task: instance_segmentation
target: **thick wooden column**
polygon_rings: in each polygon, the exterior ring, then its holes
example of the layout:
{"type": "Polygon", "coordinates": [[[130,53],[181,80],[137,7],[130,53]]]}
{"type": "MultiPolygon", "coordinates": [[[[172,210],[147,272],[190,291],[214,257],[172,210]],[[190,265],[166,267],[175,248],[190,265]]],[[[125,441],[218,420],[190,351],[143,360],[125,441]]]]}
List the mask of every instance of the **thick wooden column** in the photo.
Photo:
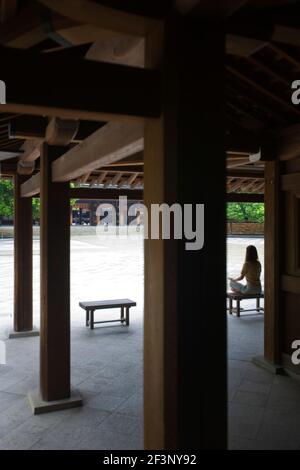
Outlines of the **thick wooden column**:
{"type": "Polygon", "coordinates": [[[144,394],[145,398],[145,448],[150,449],[217,449],[226,447],[227,388],[226,383],[226,274],[225,173],[224,118],[223,108],[224,96],[224,35],[221,27],[214,24],[199,24],[186,20],[167,23],[164,36],[163,31],[156,31],[146,39],[146,66],[157,67],[162,63],[163,87],[163,113],[160,119],[150,121],[146,123],[144,158],[145,162],[144,199],[149,211],[152,203],[205,204],[205,246],[199,251],[186,251],[185,240],[145,240],[145,366],[144,394]]]}
{"type": "Polygon", "coordinates": [[[265,293],[265,307],[264,330],[264,355],[267,360],[274,364],[279,364],[280,360],[279,343],[279,257],[279,161],[265,161],[265,285],[264,289],[265,293]]]}
{"type": "Polygon", "coordinates": [[[31,198],[21,198],[20,189],[21,184],[27,179],[17,173],[14,177],[14,331],[18,333],[32,331],[33,327],[32,292],[32,202],[31,198]]]}
{"type": "Polygon", "coordinates": [[[40,364],[40,390],[43,401],[58,400],[70,397],[70,216],[69,183],[52,183],[51,172],[51,163],[64,152],[64,148],[54,147],[44,144],[41,152],[40,169],[41,232],[41,249],[40,253],[41,263],[41,321],[40,364]]]}

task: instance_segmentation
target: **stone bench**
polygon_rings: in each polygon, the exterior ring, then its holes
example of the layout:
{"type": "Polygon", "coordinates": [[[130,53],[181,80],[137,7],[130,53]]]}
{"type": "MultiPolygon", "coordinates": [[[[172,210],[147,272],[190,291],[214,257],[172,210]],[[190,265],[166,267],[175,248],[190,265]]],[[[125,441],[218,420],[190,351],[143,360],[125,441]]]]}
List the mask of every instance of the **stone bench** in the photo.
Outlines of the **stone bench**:
{"type": "Polygon", "coordinates": [[[94,329],[95,324],[103,323],[120,322],[125,325],[129,327],[129,310],[131,306],[136,306],[136,302],[129,299],[117,299],[113,300],[93,301],[85,302],[79,302],[80,307],[86,311],[86,327],[90,326],[91,329],[94,329]],[[112,308],[120,308],[121,312],[121,316],[119,319],[115,320],[94,321],[94,312],[97,310],[110,309],[112,308]]]}
{"type": "Polygon", "coordinates": [[[229,314],[233,315],[233,302],[235,299],[236,303],[236,317],[240,317],[241,308],[239,303],[243,300],[250,299],[256,299],[256,308],[249,309],[243,310],[243,312],[254,311],[256,310],[259,313],[265,310],[264,309],[264,308],[260,306],[260,299],[264,299],[264,294],[263,292],[259,294],[245,294],[232,292],[228,292],[227,295],[228,300],[229,298],[229,314]]]}

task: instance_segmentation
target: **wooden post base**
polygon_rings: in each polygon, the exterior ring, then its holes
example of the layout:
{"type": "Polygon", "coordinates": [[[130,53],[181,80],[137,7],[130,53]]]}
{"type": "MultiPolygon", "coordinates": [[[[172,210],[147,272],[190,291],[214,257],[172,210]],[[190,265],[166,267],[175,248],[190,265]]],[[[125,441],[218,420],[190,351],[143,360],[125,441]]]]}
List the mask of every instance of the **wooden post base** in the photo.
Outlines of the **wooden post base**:
{"type": "Polygon", "coordinates": [[[34,415],[46,413],[68,409],[82,406],[83,402],[82,398],[78,391],[74,390],[71,390],[71,395],[69,398],[58,400],[49,401],[45,401],[42,399],[39,391],[37,390],[28,393],[28,398],[32,411],[34,415]]]}
{"type": "Polygon", "coordinates": [[[36,337],[40,335],[40,334],[39,330],[34,328],[33,330],[16,332],[17,331],[12,331],[8,333],[8,339],[13,339],[31,337],[36,337]]]}
{"type": "Polygon", "coordinates": [[[256,356],[252,358],[252,362],[259,367],[260,367],[276,375],[285,375],[285,373],[284,369],[281,365],[275,364],[274,364],[266,359],[262,356],[256,356]]]}

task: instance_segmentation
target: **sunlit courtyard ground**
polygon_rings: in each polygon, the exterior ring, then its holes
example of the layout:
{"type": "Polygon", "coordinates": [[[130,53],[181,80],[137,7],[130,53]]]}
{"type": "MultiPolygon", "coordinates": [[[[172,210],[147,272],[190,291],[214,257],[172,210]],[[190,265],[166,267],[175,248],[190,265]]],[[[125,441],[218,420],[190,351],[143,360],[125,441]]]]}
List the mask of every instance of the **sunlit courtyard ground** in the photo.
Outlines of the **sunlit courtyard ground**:
{"type": "MultiPolygon", "coordinates": [[[[37,387],[39,364],[39,338],[6,340],[7,365],[0,365],[0,449],[139,449],[143,447],[143,420],[142,416],[143,374],[143,238],[110,240],[103,237],[97,238],[90,227],[72,234],[71,243],[72,384],[83,396],[84,404],[82,408],[32,417],[26,398],[27,391],[37,387]],[[137,307],[131,309],[131,323],[129,328],[117,325],[96,328],[92,331],[85,327],[84,312],[78,305],[79,301],[86,300],[119,298],[129,297],[137,302],[137,307]]],[[[300,388],[298,383],[287,377],[276,377],[252,364],[252,357],[263,353],[263,315],[242,312],[241,318],[232,317],[228,318],[229,350],[229,448],[300,448],[300,388]]],[[[5,339],[7,333],[12,327],[13,295],[13,241],[2,239],[0,245],[0,339],[5,339]]],[[[263,265],[264,244],[262,238],[228,238],[228,275],[238,276],[244,259],[245,247],[250,243],[256,245],[263,265]]],[[[39,327],[39,241],[34,239],[34,324],[39,327]]],[[[100,319],[117,318],[119,312],[113,310],[96,315],[100,319]]],[[[245,301],[243,307],[248,309],[252,301],[245,301]]]]}

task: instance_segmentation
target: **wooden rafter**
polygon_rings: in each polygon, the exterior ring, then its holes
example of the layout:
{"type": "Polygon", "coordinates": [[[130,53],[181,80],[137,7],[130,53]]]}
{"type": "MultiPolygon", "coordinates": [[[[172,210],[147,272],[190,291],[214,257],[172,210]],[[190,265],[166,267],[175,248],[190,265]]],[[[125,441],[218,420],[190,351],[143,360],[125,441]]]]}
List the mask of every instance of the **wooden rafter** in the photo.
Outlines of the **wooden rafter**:
{"type": "Polygon", "coordinates": [[[53,181],[67,181],[78,177],[88,172],[125,158],[142,150],[144,145],[143,138],[144,129],[142,124],[109,123],[97,131],[80,144],[74,147],[61,157],[54,162],[52,168],[53,181]]]}
{"type": "Polygon", "coordinates": [[[138,176],[139,174],[140,173],[135,173],[130,176],[129,177],[124,184],[127,186],[131,186],[134,182],[138,176]]]}
{"type": "MultiPolygon", "coordinates": [[[[6,21],[1,28],[0,33],[0,44],[21,49],[26,49],[34,46],[47,38],[47,34],[46,29],[41,26],[41,7],[35,2],[30,2],[29,5],[21,9],[20,13],[11,17],[10,20],[6,21]]],[[[54,14],[56,15],[51,15],[51,26],[57,33],[78,24],[64,16],[54,14]]],[[[13,0],[7,0],[7,4],[15,2],[13,0]]]]}
{"type": "Polygon", "coordinates": [[[144,67],[144,56],[145,42],[144,38],[128,36],[115,36],[117,37],[107,38],[94,42],[88,51],[85,56],[86,59],[132,66],[139,67],[144,67]]]}
{"type": "Polygon", "coordinates": [[[87,24],[105,30],[121,34],[126,34],[130,35],[143,36],[156,29],[158,25],[158,20],[147,17],[134,14],[112,8],[87,0],[37,0],[43,5],[61,15],[71,19],[74,21],[87,24]]]}
{"type": "Polygon", "coordinates": [[[39,194],[40,192],[40,173],[36,173],[38,174],[34,175],[29,179],[21,185],[21,196],[24,197],[32,197],[39,194]]]}
{"type": "Polygon", "coordinates": [[[122,177],[122,173],[116,173],[118,174],[114,174],[116,175],[112,178],[111,183],[112,186],[117,186],[122,177]]]}
{"type": "Polygon", "coordinates": [[[247,158],[242,158],[231,160],[233,161],[228,161],[227,166],[228,169],[234,168],[249,164],[249,158],[245,157],[247,158]]]}
{"type": "Polygon", "coordinates": [[[226,0],[219,2],[219,6],[216,12],[215,6],[211,0],[175,0],[175,7],[180,13],[184,15],[191,14],[201,17],[201,19],[207,19],[219,17],[221,19],[226,19],[232,15],[244,6],[247,2],[247,0],[226,0]]]}
{"type": "Polygon", "coordinates": [[[251,193],[250,194],[246,193],[227,193],[227,202],[238,202],[251,203],[249,202],[256,203],[263,203],[264,201],[264,196],[263,194],[259,194],[251,193]]]}
{"type": "Polygon", "coordinates": [[[283,58],[292,64],[295,68],[300,69],[300,61],[295,58],[277,45],[276,45],[273,43],[272,42],[269,46],[279,57],[283,58]]]}
{"type": "Polygon", "coordinates": [[[23,51],[7,48],[1,48],[1,79],[10,84],[7,91],[7,104],[2,104],[0,109],[4,112],[20,113],[44,116],[58,116],[64,119],[78,119],[98,121],[124,120],[129,121],[143,120],[144,118],[159,117],[161,111],[160,92],[160,74],[156,71],[121,65],[103,63],[81,59],[64,59],[43,54],[35,54],[29,51],[23,51]],[[20,81],[19,76],[20,70],[27,70],[20,81]],[[98,85],[101,76],[101,86],[98,85]],[[53,74],[53,70],[60,72],[53,74]]]}
{"type": "Polygon", "coordinates": [[[257,181],[255,180],[253,181],[251,181],[243,184],[243,191],[246,192],[252,192],[253,189],[256,185],[257,181]]]}
{"type": "Polygon", "coordinates": [[[253,65],[259,69],[262,70],[275,80],[289,87],[290,87],[290,81],[286,78],[283,77],[276,72],[270,67],[263,63],[259,60],[255,58],[251,57],[247,57],[246,59],[249,63],[253,65]]]}
{"type": "Polygon", "coordinates": [[[262,121],[260,121],[256,116],[255,118],[255,113],[251,113],[251,111],[247,110],[244,109],[241,105],[237,105],[233,103],[230,99],[227,99],[226,104],[228,106],[234,110],[234,111],[243,116],[246,118],[250,125],[248,126],[254,129],[260,129],[264,127],[264,125],[262,121]]]}
{"type": "Polygon", "coordinates": [[[239,190],[241,186],[245,180],[244,178],[240,178],[242,179],[237,179],[235,182],[230,185],[230,191],[233,192],[237,190],[238,188],[239,190]]]}
{"type": "Polygon", "coordinates": [[[40,157],[41,149],[42,142],[39,140],[30,140],[28,141],[24,141],[26,142],[22,145],[21,149],[24,153],[21,155],[20,159],[24,162],[33,162],[39,158],[40,157]]]}
{"type": "Polygon", "coordinates": [[[269,90],[257,82],[254,81],[242,73],[231,66],[227,65],[227,70],[234,75],[261,93],[267,96],[274,101],[275,101],[279,104],[286,109],[287,109],[295,114],[300,115],[300,111],[294,106],[269,90]]]}
{"type": "Polygon", "coordinates": [[[227,91],[229,91],[231,96],[235,96],[249,106],[253,113],[257,112],[257,110],[261,111],[269,118],[274,118],[277,122],[282,124],[287,123],[287,120],[281,115],[279,111],[273,111],[273,107],[269,107],[256,96],[248,89],[241,88],[238,84],[232,84],[228,83],[226,86],[227,91]]]}

